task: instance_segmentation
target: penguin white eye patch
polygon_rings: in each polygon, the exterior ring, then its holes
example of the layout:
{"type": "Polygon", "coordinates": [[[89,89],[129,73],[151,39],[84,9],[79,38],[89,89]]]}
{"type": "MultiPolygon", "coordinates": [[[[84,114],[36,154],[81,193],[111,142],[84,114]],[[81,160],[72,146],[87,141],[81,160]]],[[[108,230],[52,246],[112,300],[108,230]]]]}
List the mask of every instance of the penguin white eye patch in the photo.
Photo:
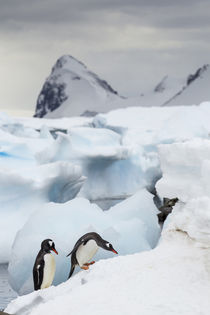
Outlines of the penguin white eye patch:
{"type": "Polygon", "coordinates": [[[111,247],[111,244],[110,243],[106,243],[106,245],[107,247],[111,247]]]}
{"type": "Polygon", "coordinates": [[[48,242],[50,246],[51,248],[53,244],[53,241],[50,241],[48,242]]]}

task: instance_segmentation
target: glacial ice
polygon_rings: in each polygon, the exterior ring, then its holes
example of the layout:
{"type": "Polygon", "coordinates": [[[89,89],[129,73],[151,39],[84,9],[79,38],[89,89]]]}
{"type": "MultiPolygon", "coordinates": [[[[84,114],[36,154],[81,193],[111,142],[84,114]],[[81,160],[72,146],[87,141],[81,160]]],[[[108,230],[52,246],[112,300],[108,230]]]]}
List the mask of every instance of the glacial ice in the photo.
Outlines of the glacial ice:
{"type": "Polygon", "coordinates": [[[0,235],[1,243],[0,241],[1,262],[7,262],[10,255],[11,246],[17,232],[24,224],[33,212],[39,210],[45,203],[54,202],[62,203],[75,197],[80,189],[85,179],[85,177],[81,175],[81,170],[79,166],[75,166],[68,162],[59,161],[54,163],[38,166],[28,169],[22,169],[22,173],[16,171],[0,170],[0,198],[1,208],[0,235]]]}
{"type": "MultiPolygon", "coordinates": [[[[157,210],[153,202],[153,196],[145,190],[141,190],[120,204],[113,207],[108,211],[104,211],[94,204],[83,198],[76,198],[63,204],[53,203],[44,204],[41,209],[32,214],[22,229],[17,234],[12,250],[12,254],[9,266],[10,282],[13,288],[20,294],[24,294],[33,290],[32,279],[32,271],[34,262],[42,240],[48,238],[53,239],[59,254],[56,258],[56,273],[54,283],[55,285],[67,280],[70,267],[70,259],[65,257],[72,249],[77,239],[87,232],[94,231],[98,232],[102,237],[112,243],[120,255],[132,254],[138,252],[151,249],[155,246],[159,238],[160,230],[157,219],[157,210]]],[[[96,255],[94,259],[113,257],[113,253],[101,249],[96,255]]]]}
{"type": "Polygon", "coordinates": [[[141,164],[138,160],[133,159],[133,155],[127,145],[122,145],[122,136],[108,129],[86,128],[72,128],[67,135],[59,133],[57,139],[47,148],[35,155],[40,163],[47,163],[60,160],[69,161],[76,163],[81,166],[82,172],[87,178],[87,179],[79,194],[79,196],[85,197],[93,201],[111,198],[117,199],[124,198],[136,192],[137,190],[146,186],[141,164]]]}
{"type": "MultiPolygon", "coordinates": [[[[195,224],[192,230],[191,225],[181,224],[185,219],[184,214],[179,220],[180,204],[187,218],[196,206],[196,198],[203,198],[204,209],[208,212],[206,197],[209,191],[208,179],[209,169],[209,157],[210,107],[208,102],[196,107],[132,108],[118,110],[99,115],[94,118],[77,118],[56,120],[38,119],[11,119],[2,115],[0,119],[0,193],[1,209],[0,238],[1,262],[10,261],[10,279],[13,287],[20,293],[31,291],[31,268],[43,237],[53,237],[60,254],[57,258],[57,270],[55,284],[65,280],[69,271],[69,261],[65,256],[71,249],[74,243],[81,234],[94,229],[115,244],[120,254],[130,254],[155,247],[160,230],[157,225],[156,210],[150,194],[145,190],[153,191],[157,180],[156,188],[160,197],[178,197],[181,202],[174,207],[173,215],[169,215],[166,226],[170,227],[170,221],[177,212],[177,217],[173,219],[176,225],[171,226],[172,231],[185,228],[188,234],[203,241],[204,234],[198,237],[198,228],[195,224]],[[106,210],[120,200],[122,201],[105,212],[93,203],[102,204],[107,201],[106,210]],[[24,269],[20,267],[23,257],[25,262],[24,269]],[[13,243],[12,256],[10,260],[11,249],[13,243]],[[49,134],[53,131],[55,138],[49,134]],[[55,131],[62,130],[67,134],[55,131]]],[[[96,259],[108,257],[106,252],[100,250],[96,259]]],[[[201,213],[201,209],[195,213],[201,213]]]]}

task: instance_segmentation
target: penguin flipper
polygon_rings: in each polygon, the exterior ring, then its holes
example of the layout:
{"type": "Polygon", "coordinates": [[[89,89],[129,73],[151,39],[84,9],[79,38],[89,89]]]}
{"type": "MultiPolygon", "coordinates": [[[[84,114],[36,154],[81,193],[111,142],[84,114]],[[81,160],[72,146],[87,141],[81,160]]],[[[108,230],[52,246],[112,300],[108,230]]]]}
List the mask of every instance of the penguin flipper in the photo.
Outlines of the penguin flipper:
{"type": "Polygon", "coordinates": [[[33,270],[33,276],[34,286],[34,290],[38,290],[39,288],[38,276],[38,272],[35,270],[33,270]]]}
{"type": "Polygon", "coordinates": [[[66,257],[70,256],[72,254],[73,250],[66,256],[66,257]]]}
{"type": "Polygon", "coordinates": [[[38,290],[42,287],[41,286],[43,279],[44,262],[44,260],[42,260],[37,263],[35,263],[33,270],[34,289],[34,290],[38,290]]]}
{"type": "Polygon", "coordinates": [[[69,279],[72,275],[75,269],[76,264],[75,266],[75,264],[71,264],[71,267],[70,272],[68,278],[69,279]]]}
{"type": "Polygon", "coordinates": [[[74,246],[74,247],[70,253],[65,257],[67,257],[76,252],[79,247],[79,246],[83,244],[84,245],[91,239],[91,235],[89,235],[93,233],[87,233],[81,237],[76,243],[74,246]]]}

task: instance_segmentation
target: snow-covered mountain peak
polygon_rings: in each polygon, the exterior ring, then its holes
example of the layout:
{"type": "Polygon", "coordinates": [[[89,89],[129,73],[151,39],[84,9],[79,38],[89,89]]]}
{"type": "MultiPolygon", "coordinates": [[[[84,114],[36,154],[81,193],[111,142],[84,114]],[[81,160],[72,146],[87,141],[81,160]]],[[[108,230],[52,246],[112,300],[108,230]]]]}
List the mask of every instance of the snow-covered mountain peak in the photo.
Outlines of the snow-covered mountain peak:
{"type": "Polygon", "coordinates": [[[209,86],[210,78],[210,68],[209,64],[204,64],[204,65],[196,70],[194,74],[190,74],[187,78],[184,85],[183,85],[182,89],[180,89],[178,93],[175,94],[164,103],[163,105],[192,105],[196,104],[197,105],[202,102],[210,100],[209,86]]]}
{"type": "Polygon", "coordinates": [[[83,63],[72,56],[70,55],[64,55],[58,59],[56,63],[52,69],[52,73],[54,73],[57,71],[63,70],[67,70],[69,71],[79,73],[77,72],[87,71],[87,67],[83,63]]]}
{"type": "Polygon", "coordinates": [[[165,76],[164,76],[162,80],[158,83],[154,89],[154,93],[163,93],[167,92],[168,94],[169,90],[171,94],[174,90],[174,92],[178,89],[179,89],[185,84],[184,80],[174,78],[167,75],[165,76]]]}
{"type": "Polygon", "coordinates": [[[50,75],[46,80],[38,97],[36,108],[35,117],[43,117],[45,116],[51,118],[57,117],[81,115],[85,113],[94,114],[94,113],[106,111],[106,104],[119,98],[118,94],[106,81],[101,79],[94,73],[88,70],[88,68],[81,62],[69,55],[64,55],[58,59],[56,63],[53,67],[50,75]]]}
{"type": "Polygon", "coordinates": [[[35,114],[35,117],[57,118],[75,116],[93,116],[98,113],[105,113],[116,108],[120,108],[140,106],[149,107],[153,106],[196,105],[210,100],[209,86],[210,78],[210,66],[206,64],[199,68],[193,73],[181,79],[166,74],[162,79],[154,88],[150,89],[140,96],[125,98],[121,97],[108,83],[93,72],[89,70],[85,64],[70,55],[64,55],[57,60],[53,67],[50,75],[46,80],[38,97],[35,114]]]}

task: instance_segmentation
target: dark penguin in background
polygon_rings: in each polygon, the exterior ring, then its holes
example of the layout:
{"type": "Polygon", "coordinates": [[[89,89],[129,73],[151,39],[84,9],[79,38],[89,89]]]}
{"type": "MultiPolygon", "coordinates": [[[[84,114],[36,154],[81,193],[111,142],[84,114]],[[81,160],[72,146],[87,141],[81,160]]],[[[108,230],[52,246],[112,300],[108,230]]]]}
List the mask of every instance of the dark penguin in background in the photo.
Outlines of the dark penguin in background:
{"type": "Polygon", "coordinates": [[[55,272],[55,261],[54,257],[51,253],[51,251],[54,251],[57,255],[58,253],[56,249],[55,250],[55,245],[53,241],[50,239],[45,239],[41,244],[41,249],[37,255],[33,269],[34,290],[36,290],[43,289],[48,287],[51,285],[54,278],[55,272]]]}
{"type": "Polygon", "coordinates": [[[69,278],[70,278],[74,271],[76,265],[79,265],[81,269],[85,270],[89,269],[89,265],[91,265],[95,263],[95,261],[89,262],[96,253],[99,247],[100,247],[106,250],[114,252],[115,254],[119,254],[117,252],[109,242],[103,239],[102,239],[100,235],[94,232],[89,232],[91,233],[87,233],[80,238],[76,243],[73,249],[67,256],[71,255],[71,267],[69,275],[68,279],[69,278]]]}

